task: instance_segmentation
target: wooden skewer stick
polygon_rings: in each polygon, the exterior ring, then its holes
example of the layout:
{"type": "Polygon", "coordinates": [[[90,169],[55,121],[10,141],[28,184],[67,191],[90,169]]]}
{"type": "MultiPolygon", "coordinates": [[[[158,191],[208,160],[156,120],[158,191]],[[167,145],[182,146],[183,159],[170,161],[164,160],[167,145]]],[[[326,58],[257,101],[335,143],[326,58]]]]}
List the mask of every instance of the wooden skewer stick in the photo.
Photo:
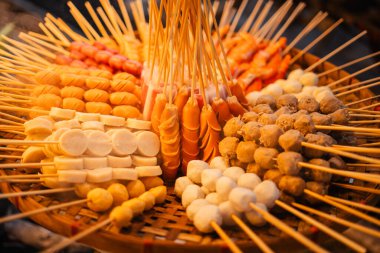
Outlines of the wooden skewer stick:
{"type": "Polygon", "coordinates": [[[15,168],[13,169],[20,168],[40,168],[42,166],[55,166],[55,164],[53,163],[7,163],[5,164],[0,164],[0,169],[15,168]]]}
{"type": "Polygon", "coordinates": [[[85,199],[81,199],[83,200],[78,200],[51,206],[32,210],[27,212],[11,215],[1,218],[0,219],[0,224],[4,223],[23,218],[31,216],[37,214],[50,211],[67,207],[77,205],[83,204],[87,202],[89,200],[85,199]]]}
{"type": "Polygon", "coordinates": [[[58,141],[54,141],[36,140],[22,140],[4,139],[0,139],[0,145],[38,145],[53,144],[57,144],[59,143],[58,141]]]}
{"type": "Polygon", "coordinates": [[[54,43],[57,47],[59,47],[63,49],[64,43],[58,40],[51,34],[50,35],[52,36],[40,34],[35,32],[29,31],[28,34],[29,35],[35,38],[39,38],[38,39],[54,43]]]}
{"type": "Polygon", "coordinates": [[[14,115],[9,114],[2,112],[0,112],[0,116],[1,115],[5,117],[7,117],[14,120],[19,121],[24,123],[25,121],[26,123],[26,120],[22,118],[14,116],[14,115]]]}
{"type": "Polygon", "coordinates": [[[0,151],[10,151],[19,152],[23,152],[26,150],[24,149],[18,148],[4,147],[0,147],[0,151]]]}
{"type": "Polygon", "coordinates": [[[38,179],[43,178],[56,177],[59,175],[57,174],[35,174],[29,175],[30,174],[26,175],[14,175],[0,176],[0,181],[11,179],[38,179]]]}
{"type": "Polygon", "coordinates": [[[374,154],[378,154],[380,153],[380,149],[376,148],[372,148],[358,147],[349,146],[339,145],[332,145],[332,147],[345,151],[358,152],[363,153],[374,154]]]}
{"type": "Polygon", "coordinates": [[[380,237],[380,232],[374,229],[369,228],[364,226],[357,223],[351,222],[347,220],[334,216],[335,215],[325,213],[309,207],[293,202],[292,205],[300,209],[319,216],[326,219],[330,220],[334,222],[345,226],[362,232],[376,237],[380,237]]]}
{"type": "Polygon", "coordinates": [[[362,161],[375,164],[380,164],[380,160],[378,159],[368,157],[355,154],[344,151],[339,150],[329,147],[327,147],[310,143],[304,142],[302,142],[302,146],[314,149],[323,151],[340,155],[346,157],[362,161]]]}
{"type": "Polygon", "coordinates": [[[43,182],[43,180],[37,179],[33,180],[35,179],[9,179],[11,180],[7,180],[6,184],[7,182],[7,184],[14,183],[16,184],[17,182],[17,184],[22,183],[30,184],[39,183],[43,182]]]}
{"type": "Polygon", "coordinates": [[[213,221],[212,223],[211,221],[211,225],[216,232],[227,245],[232,252],[235,253],[242,253],[242,252],[236,245],[232,240],[223,230],[217,223],[213,221]]]}
{"type": "Polygon", "coordinates": [[[354,73],[346,76],[345,77],[331,83],[326,86],[331,87],[338,85],[336,84],[338,84],[343,82],[353,77],[361,74],[367,71],[380,65],[380,61],[369,66],[354,73]]]}
{"type": "Polygon", "coordinates": [[[0,194],[0,199],[10,198],[17,197],[32,195],[37,195],[41,194],[42,195],[58,193],[74,191],[76,189],[73,187],[69,188],[61,188],[42,190],[28,191],[16,192],[10,193],[6,193],[0,194]]]}
{"type": "Polygon", "coordinates": [[[248,0],[243,0],[239,7],[238,11],[237,11],[236,15],[233,20],[229,30],[226,36],[226,38],[230,38],[235,31],[235,29],[247,4],[248,2],[248,0]]]}
{"type": "Polygon", "coordinates": [[[371,118],[380,118],[380,115],[376,115],[364,114],[356,114],[350,113],[350,117],[356,117],[371,118]]]}
{"type": "Polygon", "coordinates": [[[363,187],[359,186],[346,184],[336,183],[332,183],[333,185],[348,189],[354,190],[367,192],[375,194],[380,195],[380,189],[376,189],[367,187],[363,187]]]}
{"type": "Polygon", "coordinates": [[[373,206],[371,206],[364,204],[347,200],[339,198],[338,198],[331,196],[325,195],[325,197],[333,200],[340,203],[351,206],[368,211],[380,214],[380,208],[377,208],[373,206]]]}
{"type": "Polygon", "coordinates": [[[338,241],[344,244],[355,251],[359,252],[363,252],[363,253],[367,251],[364,247],[351,240],[318,221],[307,215],[290,206],[283,202],[276,199],[275,203],[282,208],[308,223],[316,227],[320,230],[324,232],[338,241]]]}
{"type": "Polygon", "coordinates": [[[252,27],[249,31],[249,33],[254,34],[256,34],[265,18],[267,15],[273,4],[273,1],[268,1],[265,5],[260,14],[255,22],[252,26],[252,27]]]}
{"type": "Polygon", "coordinates": [[[234,214],[233,213],[232,218],[234,221],[247,235],[260,249],[262,252],[267,253],[274,253],[264,241],[251,229],[237,216],[234,214]]]}
{"type": "Polygon", "coordinates": [[[46,114],[49,114],[49,111],[42,110],[36,109],[32,109],[24,108],[13,106],[0,106],[0,110],[14,111],[25,112],[29,112],[27,113],[34,112],[46,114]]]}
{"type": "Polygon", "coordinates": [[[366,60],[370,58],[378,56],[380,53],[380,51],[373,53],[360,58],[354,60],[346,63],[342,65],[336,67],[325,71],[318,74],[318,78],[319,77],[332,73],[332,72],[340,70],[355,64],[362,61],[366,60]]]}
{"type": "MultiPolygon", "coordinates": [[[[0,122],[13,125],[18,126],[22,126],[23,124],[9,120],[5,119],[1,119],[0,117],[0,122]]],[[[3,100],[1,97],[0,100],[3,100]]],[[[12,102],[14,102],[13,100],[12,102]]]]}
{"type": "Polygon", "coordinates": [[[329,251],[327,251],[312,241],[300,233],[296,231],[280,220],[268,212],[263,210],[259,208],[254,204],[250,202],[250,207],[255,211],[259,213],[264,219],[279,229],[295,239],[296,240],[304,245],[311,250],[315,252],[320,252],[318,253],[325,252],[325,253],[329,251]]]}
{"type": "Polygon", "coordinates": [[[380,105],[380,103],[377,103],[373,104],[359,108],[362,109],[367,109],[375,107],[380,105]]]}
{"type": "Polygon", "coordinates": [[[377,225],[378,226],[380,226],[380,220],[376,218],[370,216],[364,213],[354,209],[342,204],[327,198],[324,196],[311,191],[307,189],[303,190],[306,194],[318,199],[326,203],[336,207],[344,211],[354,215],[367,221],[377,225]]]}
{"type": "Polygon", "coordinates": [[[377,114],[380,114],[380,111],[374,111],[368,110],[358,109],[348,108],[349,112],[350,111],[361,113],[377,114]]]}
{"type": "Polygon", "coordinates": [[[357,121],[350,121],[347,123],[352,124],[376,124],[380,123],[380,120],[359,120],[357,121]]]}
{"type": "MultiPolygon", "coordinates": [[[[67,46],[71,45],[70,44],[70,42],[66,37],[61,31],[61,30],[57,28],[58,25],[55,24],[56,20],[55,18],[53,24],[53,20],[46,18],[44,19],[45,23],[45,26],[61,41],[67,46]]],[[[61,27],[61,26],[58,27],[62,28],[61,27]]]]}
{"type": "MultiPolygon", "coordinates": [[[[250,28],[252,23],[256,17],[257,14],[260,8],[261,7],[264,0],[258,0],[255,5],[254,9],[253,10],[246,21],[241,27],[239,31],[240,32],[247,32],[250,28]]],[[[216,13],[216,11],[213,12],[216,13]]]]}
{"type": "Polygon", "coordinates": [[[357,127],[345,126],[337,125],[327,126],[319,125],[315,125],[316,129],[320,130],[324,130],[343,131],[348,131],[359,132],[376,133],[380,134],[380,129],[371,128],[357,127]]]}
{"type": "Polygon", "coordinates": [[[380,145],[380,142],[374,142],[372,143],[367,143],[359,145],[361,147],[375,147],[380,145]]]}
{"type": "Polygon", "coordinates": [[[0,158],[17,159],[21,159],[22,157],[23,156],[11,155],[0,155],[0,158]]]}

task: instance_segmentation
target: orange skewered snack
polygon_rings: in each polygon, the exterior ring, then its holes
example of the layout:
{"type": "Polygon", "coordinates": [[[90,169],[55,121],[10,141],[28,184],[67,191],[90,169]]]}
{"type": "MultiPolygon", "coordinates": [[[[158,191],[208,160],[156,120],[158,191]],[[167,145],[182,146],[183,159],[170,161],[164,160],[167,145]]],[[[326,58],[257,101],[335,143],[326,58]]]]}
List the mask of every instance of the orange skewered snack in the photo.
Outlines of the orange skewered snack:
{"type": "Polygon", "coordinates": [[[216,117],[215,113],[210,105],[207,105],[202,108],[200,119],[200,136],[201,144],[200,148],[202,152],[202,160],[208,162],[212,160],[212,159],[220,154],[218,146],[220,136],[221,128],[216,117]]]}

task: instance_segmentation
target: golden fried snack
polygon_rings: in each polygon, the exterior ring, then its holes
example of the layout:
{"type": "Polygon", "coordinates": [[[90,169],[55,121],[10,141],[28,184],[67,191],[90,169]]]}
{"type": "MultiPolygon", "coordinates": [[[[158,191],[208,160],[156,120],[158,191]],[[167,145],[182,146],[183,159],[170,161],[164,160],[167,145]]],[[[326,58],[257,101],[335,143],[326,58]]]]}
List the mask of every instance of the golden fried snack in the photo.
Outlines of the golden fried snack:
{"type": "Polygon", "coordinates": [[[106,70],[91,70],[89,73],[90,76],[97,77],[105,78],[111,80],[112,80],[113,76],[112,73],[106,70]]]}
{"type": "Polygon", "coordinates": [[[51,107],[61,107],[62,102],[62,98],[61,97],[54,94],[42,94],[36,98],[35,105],[43,108],[46,109],[50,110],[51,107]]]}
{"type": "Polygon", "coordinates": [[[61,84],[61,79],[60,75],[56,72],[48,70],[44,70],[37,72],[35,76],[35,80],[40,84],[46,84],[58,86],[61,84]]]}
{"type": "Polygon", "coordinates": [[[67,87],[63,87],[60,92],[60,96],[63,98],[73,98],[82,99],[85,91],[82,88],[74,86],[65,86],[67,87]]]}
{"type": "Polygon", "coordinates": [[[113,80],[129,80],[133,82],[136,82],[137,80],[137,78],[131,74],[126,72],[121,72],[119,73],[118,73],[113,76],[113,80]]]}
{"type": "Polygon", "coordinates": [[[118,106],[115,106],[113,109],[112,113],[115,117],[116,116],[127,118],[134,118],[138,119],[142,118],[142,115],[140,111],[135,107],[127,105],[122,105],[118,106]]]}
{"type": "Polygon", "coordinates": [[[112,91],[113,90],[117,92],[128,92],[133,93],[134,90],[136,85],[135,84],[135,83],[129,80],[115,79],[111,82],[112,91]]]}
{"type": "Polygon", "coordinates": [[[89,71],[88,69],[75,67],[69,66],[56,66],[52,68],[52,69],[58,73],[63,74],[67,73],[71,74],[82,75],[89,75],[89,71]]]}
{"type": "Polygon", "coordinates": [[[87,77],[86,82],[85,81],[86,86],[90,89],[95,89],[95,88],[103,90],[107,90],[108,89],[110,85],[110,81],[108,79],[100,77],[87,77]]]}
{"type": "Polygon", "coordinates": [[[60,89],[55,86],[51,85],[38,85],[34,88],[33,89],[30,96],[37,97],[42,94],[51,94],[60,95],[60,89]]]}
{"type": "Polygon", "coordinates": [[[107,115],[111,114],[112,108],[109,104],[101,102],[87,102],[85,106],[86,110],[86,112],[90,113],[94,113],[107,114],[107,115]]]}
{"type": "Polygon", "coordinates": [[[79,112],[83,112],[85,109],[85,103],[81,100],[77,98],[71,97],[67,97],[69,98],[64,98],[62,104],[62,108],[67,109],[71,109],[79,112]]]}
{"type": "Polygon", "coordinates": [[[71,86],[82,87],[85,85],[86,81],[86,76],[73,74],[61,74],[61,82],[63,86],[71,86]]]}
{"type": "Polygon", "coordinates": [[[103,90],[97,89],[89,89],[84,93],[84,97],[87,102],[107,102],[109,98],[109,93],[103,90]]]}
{"type": "Polygon", "coordinates": [[[41,113],[35,110],[46,110],[45,108],[38,106],[34,106],[30,108],[32,110],[29,113],[29,118],[31,119],[41,116],[46,116],[46,113],[41,113]]]}
{"type": "Polygon", "coordinates": [[[133,89],[133,94],[140,100],[141,100],[142,94],[142,88],[138,86],[135,86],[134,91],[133,89]]]}
{"type": "Polygon", "coordinates": [[[139,104],[140,104],[140,102],[138,98],[133,94],[128,92],[115,92],[110,94],[110,100],[111,104],[116,105],[130,105],[135,106],[139,104]]]}

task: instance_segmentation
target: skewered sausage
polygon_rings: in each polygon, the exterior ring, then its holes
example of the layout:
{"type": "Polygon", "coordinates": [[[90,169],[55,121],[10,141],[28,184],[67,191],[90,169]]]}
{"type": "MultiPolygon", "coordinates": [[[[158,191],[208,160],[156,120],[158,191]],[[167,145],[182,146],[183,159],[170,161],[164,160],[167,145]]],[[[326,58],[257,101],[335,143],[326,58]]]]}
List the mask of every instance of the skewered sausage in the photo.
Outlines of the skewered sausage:
{"type": "Polygon", "coordinates": [[[30,95],[34,97],[38,97],[39,95],[46,94],[54,94],[59,96],[60,94],[60,89],[58,87],[51,85],[36,85],[38,86],[34,87],[30,95]]]}
{"type": "Polygon", "coordinates": [[[53,71],[49,70],[42,70],[38,72],[37,72],[34,78],[39,84],[47,84],[51,85],[58,86],[61,84],[61,79],[60,75],[53,71]]]}
{"type": "Polygon", "coordinates": [[[112,111],[112,114],[115,116],[123,117],[129,119],[127,118],[131,118],[140,119],[142,116],[141,112],[135,107],[128,105],[118,105],[120,106],[115,106],[112,111]]]}
{"type": "Polygon", "coordinates": [[[140,104],[140,102],[138,98],[133,94],[128,92],[115,92],[110,94],[110,100],[111,104],[116,105],[127,105],[136,106],[140,104]]]}
{"type": "Polygon", "coordinates": [[[82,99],[85,91],[82,88],[74,86],[64,86],[60,91],[60,96],[63,98],[69,98],[69,97],[73,98],[82,99]]]}
{"type": "Polygon", "coordinates": [[[87,77],[85,80],[85,85],[90,89],[95,89],[107,90],[110,86],[111,83],[109,79],[104,78],[100,77],[87,77]]]}
{"type": "Polygon", "coordinates": [[[91,89],[87,90],[84,94],[84,99],[88,102],[102,102],[106,103],[108,101],[109,97],[109,93],[103,90],[99,89],[94,88],[96,89],[91,89]]]}
{"type": "Polygon", "coordinates": [[[35,104],[40,107],[50,110],[50,108],[55,107],[61,107],[62,103],[62,99],[61,97],[54,94],[40,94],[36,99],[35,104]]]}
{"type": "Polygon", "coordinates": [[[87,76],[82,75],[70,74],[61,74],[61,80],[62,86],[69,86],[84,87],[85,85],[87,76]]]}
{"type": "Polygon", "coordinates": [[[71,97],[67,97],[69,98],[64,98],[62,102],[62,108],[67,109],[76,110],[74,111],[83,112],[85,109],[85,103],[81,100],[77,98],[71,97]]]}
{"type": "Polygon", "coordinates": [[[86,112],[92,113],[96,113],[109,115],[111,113],[112,109],[110,105],[106,103],[100,102],[87,102],[85,106],[86,110],[86,112]]]}

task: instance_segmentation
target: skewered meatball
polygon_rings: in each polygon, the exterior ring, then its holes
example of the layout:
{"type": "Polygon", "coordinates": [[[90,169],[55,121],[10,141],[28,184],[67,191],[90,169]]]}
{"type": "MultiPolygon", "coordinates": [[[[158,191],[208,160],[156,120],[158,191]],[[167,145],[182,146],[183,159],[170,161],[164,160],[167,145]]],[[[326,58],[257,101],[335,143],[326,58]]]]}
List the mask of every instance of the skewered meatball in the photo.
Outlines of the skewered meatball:
{"type": "Polygon", "coordinates": [[[273,113],[273,111],[269,105],[267,104],[261,104],[254,106],[252,109],[252,111],[258,113],[258,114],[261,113],[273,113]]]}
{"type": "Polygon", "coordinates": [[[284,114],[292,114],[292,113],[288,107],[282,107],[280,108],[273,113],[278,117],[284,114]]]}
{"type": "Polygon", "coordinates": [[[260,143],[261,143],[266,147],[271,148],[275,148],[278,144],[279,137],[283,134],[283,132],[279,126],[275,125],[266,125],[261,128],[260,129],[260,143]]]}
{"type": "Polygon", "coordinates": [[[350,118],[349,111],[345,108],[341,109],[339,109],[334,112],[329,114],[329,115],[331,118],[333,123],[336,124],[340,124],[342,125],[347,124],[350,118]]]}
{"type": "Polygon", "coordinates": [[[339,146],[340,145],[345,145],[352,146],[356,146],[358,143],[357,137],[351,133],[337,133],[338,136],[340,136],[340,138],[337,138],[339,146]]]}
{"type": "MultiPolygon", "coordinates": [[[[322,183],[313,181],[311,181],[306,183],[306,189],[307,189],[313,192],[323,195],[328,193],[328,186],[322,183]]],[[[314,204],[321,202],[317,199],[309,195],[305,194],[305,198],[309,203],[314,204]]]]}
{"type": "Polygon", "coordinates": [[[246,123],[253,121],[257,121],[258,117],[258,114],[252,111],[248,112],[247,112],[243,114],[242,119],[243,122],[246,123]]]}
{"type": "Polygon", "coordinates": [[[302,178],[298,177],[285,175],[285,176],[282,177],[279,183],[279,189],[296,197],[301,196],[305,188],[305,182],[302,178]]]}
{"type": "Polygon", "coordinates": [[[277,108],[286,107],[293,113],[297,112],[298,105],[298,101],[296,97],[294,95],[288,94],[283,94],[285,95],[281,95],[277,100],[277,108]]]}
{"type": "Polygon", "coordinates": [[[291,151],[298,152],[300,151],[302,147],[301,143],[304,141],[304,137],[301,133],[301,132],[297,130],[292,129],[290,130],[289,130],[282,135],[280,136],[279,141],[280,146],[286,151],[291,151]]]}
{"type": "Polygon", "coordinates": [[[284,85],[282,87],[285,93],[297,93],[301,92],[302,88],[302,84],[297,80],[292,79],[288,79],[284,85]]]}
{"type": "Polygon", "coordinates": [[[334,112],[338,110],[343,108],[344,106],[343,102],[334,96],[325,96],[320,102],[320,108],[321,112],[325,114],[329,114],[334,112]]]}
{"type": "Polygon", "coordinates": [[[331,146],[337,144],[337,141],[329,135],[325,134],[321,132],[318,132],[315,134],[322,137],[322,141],[324,146],[331,146]]]}
{"type": "MultiPolygon", "coordinates": [[[[314,181],[319,182],[325,183],[329,183],[331,180],[332,174],[328,173],[313,169],[311,174],[314,181]]],[[[318,159],[313,159],[309,161],[309,163],[320,166],[326,167],[330,167],[330,163],[327,161],[326,160],[317,158],[318,159]]]]}
{"type": "Polygon", "coordinates": [[[303,161],[302,155],[296,152],[283,152],[278,155],[277,160],[278,170],[284,174],[294,176],[298,175],[299,171],[300,171],[301,167],[298,163],[303,161]]]}
{"type": "Polygon", "coordinates": [[[282,177],[284,176],[282,172],[281,172],[277,169],[270,169],[264,174],[263,179],[265,180],[269,180],[273,181],[276,185],[278,185],[282,177]]]}
{"type": "Polygon", "coordinates": [[[306,72],[299,78],[299,82],[300,81],[302,85],[307,86],[315,86],[317,85],[319,80],[318,75],[313,72],[306,72]]]}
{"type": "Polygon", "coordinates": [[[224,139],[220,141],[219,146],[219,151],[223,157],[226,157],[230,159],[236,157],[236,151],[239,141],[239,139],[235,137],[225,137],[224,139]]]}
{"type": "MultiPolygon", "coordinates": [[[[292,129],[295,121],[295,117],[293,115],[289,114],[281,114],[283,115],[279,115],[275,123],[276,123],[276,125],[280,127],[284,132],[289,130],[292,129]]],[[[283,108],[285,108],[284,106],[283,108]]]]}
{"type": "Polygon", "coordinates": [[[291,203],[295,202],[295,198],[292,196],[282,191],[280,195],[279,200],[288,204],[293,204],[291,203]]]}
{"type": "Polygon", "coordinates": [[[330,164],[331,167],[336,169],[340,169],[344,170],[347,169],[347,166],[343,159],[339,156],[334,156],[332,157],[328,160],[330,164]]]}
{"type": "Polygon", "coordinates": [[[304,95],[304,97],[303,95],[299,101],[298,106],[299,111],[300,110],[305,110],[309,112],[309,113],[316,112],[319,110],[319,103],[315,100],[313,96],[308,95],[304,95]]]}
{"type": "Polygon", "coordinates": [[[261,178],[262,178],[267,170],[259,166],[259,165],[255,163],[251,163],[247,165],[246,170],[247,173],[253,173],[257,175],[261,178]]]}
{"type": "Polygon", "coordinates": [[[242,127],[244,124],[244,122],[239,119],[241,118],[235,117],[227,121],[224,127],[223,128],[224,135],[227,137],[239,137],[238,132],[242,127]]]}
{"type": "Polygon", "coordinates": [[[260,167],[264,169],[270,169],[274,168],[275,164],[275,162],[273,158],[276,158],[278,154],[278,153],[277,149],[271,148],[266,148],[260,147],[258,148],[257,148],[254,154],[254,160],[255,160],[257,165],[260,167]]]}
{"type": "Polygon", "coordinates": [[[254,158],[253,155],[258,146],[256,144],[254,141],[248,141],[244,142],[240,142],[237,147],[236,151],[237,157],[237,159],[244,163],[249,163],[254,162],[254,158]]]}
{"type": "MultiPolygon", "coordinates": [[[[307,134],[305,137],[306,141],[309,143],[325,146],[326,146],[326,138],[325,140],[324,136],[315,134],[307,134]]],[[[304,153],[306,157],[313,158],[318,158],[322,157],[325,153],[326,152],[310,148],[305,147],[304,149],[304,153]]]]}
{"type": "Polygon", "coordinates": [[[262,126],[261,124],[257,122],[252,121],[247,123],[241,128],[241,129],[239,133],[244,139],[246,141],[255,141],[259,139],[260,137],[260,129],[262,126]]]}
{"type": "Polygon", "coordinates": [[[288,76],[287,78],[289,79],[298,80],[299,80],[304,73],[305,72],[301,69],[296,69],[292,71],[291,71],[288,76]]]}
{"type": "Polygon", "coordinates": [[[311,133],[315,132],[315,129],[314,124],[309,115],[302,115],[298,117],[297,117],[294,123],[294,129],[298,130],[304,135],[308,135],[306,134],[311,133]]]}
{"type": "Polygon", "coordinates": [[[332,117],[329,115],[327,115],[321,114],[317,112],[314,112],[310,114],[310,115],[314,124],[317,125],[327,125],[327,126],[332,124],[332,117]]]}
{"type": "Polygon", "coordinates": [[[262,94],[265,94],[273,96],[275,98],[276,98],[284,94],[284,91],[280,84],[276,83],[271,83],[273,84],[270,84],[263,89],[261,91],[262,94]]]}
{"type": "Polygon", "coordinates": [[[261,96],[257,98],[256,103],[256,105],[262,104],[266,104],[270,106],[273,110],[276,109],[276,101],[274,97],[270,95],[261,95],[261,96]]]}
{"type": "Polygon", "coordinates": [[[258,118],[258,122],[264,125],[275,124],[277,119],[277,116],[274,114],[261,113],[258,118]]]}

